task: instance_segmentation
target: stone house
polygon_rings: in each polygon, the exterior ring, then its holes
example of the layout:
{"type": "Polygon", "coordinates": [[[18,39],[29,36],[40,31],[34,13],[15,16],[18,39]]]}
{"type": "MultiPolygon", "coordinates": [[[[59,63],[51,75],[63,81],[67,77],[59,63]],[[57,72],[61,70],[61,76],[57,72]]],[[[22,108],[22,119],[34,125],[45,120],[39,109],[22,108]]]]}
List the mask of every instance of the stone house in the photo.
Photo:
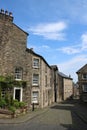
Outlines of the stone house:
{"type": "MultiPolygon", "coordinates": [[[[28,33],[27,33],[15,24],[13,22],[13,18],[11,13],[9,13],[6,11],[1,10],[0,15],[0,76],[7,76],[9,75],[13,77],[16,82],[15,86],[10,90],[10,93],[12,93],[13,99],[17,99],[18,101],[22,101],[26,102],[29,107],[30,107],[32,103],[36,104],[37,106],[42,108],[47,106],[51,104],[54,100],[53,99],[53,87],[51,84],[51,79],[52,69],[50,66],[43,57],[35,53],[32,49],[28,49],[26,43],[27,45],[27,39],[28,33]],[[25,84],[21,84],[21,86],[18,86],[19,81],[20,82],[26,82],[25,84]]],[[[2,90],[2,95],[5,96],[5,90],[2,90]]]]}
{"type": "Polygon", "coordinates": [[[59,102],[65,100],[66,100],[72,96],[73,92],[73,83],[72,78],[66,75],[61,72],[58,72],[58,80],[59,88],[59,92],[58,90],[59,94],[58,93],[59,97],[58,100],[59,98],[59,102]]]}
{"type": "MultiPolygon", "coordinates": [[[[35,53],[33,49],[27,49],[27,55],[32,55],[28,57],[32,58],[31,59],[31,69],[29,69],[33,71],[31,71],[31,74],[30,75],[30,72],[29,70],[29,74],[30,76],[31,75],[30,82],[31,92],[31,103],[35,103],[35,104],[40,106],[42,108],[47,106],[51,104],[53,99],[51,98],[53,98],[52,93],[51,77],[51,68],[44,58],[38,54],[35,53]]],[[[29,61],[28,59],[27,61],[29,61]]]]}
{"type": "Polygon", "coordinates": [[[76,72],[78,76],[78,80],[79,90],[80,99],[85,102],[87,102],[87,64],[86,64],[82,67],[76,72]]]}

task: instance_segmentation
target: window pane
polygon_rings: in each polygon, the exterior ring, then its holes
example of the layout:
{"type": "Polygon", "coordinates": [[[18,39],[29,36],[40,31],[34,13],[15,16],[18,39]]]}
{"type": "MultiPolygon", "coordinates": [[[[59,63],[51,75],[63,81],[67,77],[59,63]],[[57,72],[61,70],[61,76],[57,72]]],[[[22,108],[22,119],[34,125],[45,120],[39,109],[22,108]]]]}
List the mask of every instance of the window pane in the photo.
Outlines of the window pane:
{"type": "Polygon", "coordinates": [[[83,91],[86,92],[87,92],[87,84],[84,84],[83,87],[83,91]]]}
{"type": "Polygon", "coordinates": [[[22,79],[22,69],[20,68],[16,68],[15,71],[15,79],[22,79]]]}
{"type": "Polygon", "coordinates": [[[3,88],[1,91],[1,97],[4,98],[5,98],[6,92],[5,88],[4,90],[3,88]]]}
{"type": "Polygon", "coordinates": [[[83,74],[83,79],[87,79],[87,74],[83,74]]]}
{"type": "Polygon", "coordinates": [[[39,83],[39,75],[37,74],[33,74],[33,84],[34,84],[38,85],[39,83]]]}
{"type": "Polygon", "coordinates": [[[34,103],[38,103],[38,92],[33,92],[32,95],[32,102],[34,103]]]}
{"type": "Polygon", "coordinates": [[[33,67],[39,67],[39,59],[35,59],[34,57],[33,62],[33,67]]]}

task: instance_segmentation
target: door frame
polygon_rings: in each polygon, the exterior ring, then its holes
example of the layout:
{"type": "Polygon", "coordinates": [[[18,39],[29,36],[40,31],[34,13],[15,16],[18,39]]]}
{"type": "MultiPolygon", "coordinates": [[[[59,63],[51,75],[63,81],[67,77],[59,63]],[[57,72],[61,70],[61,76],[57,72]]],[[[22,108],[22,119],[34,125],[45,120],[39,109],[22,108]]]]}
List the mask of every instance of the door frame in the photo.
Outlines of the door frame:
{"type": "Polygon", "coordinates": [[[23,95],[23,88],[21,87],[14,87],[13,99],[15,100],[16,99],[15,96],[16,90],[18,90],[19,88],[20,92],[20,101],[22,101],[23,95]]]}

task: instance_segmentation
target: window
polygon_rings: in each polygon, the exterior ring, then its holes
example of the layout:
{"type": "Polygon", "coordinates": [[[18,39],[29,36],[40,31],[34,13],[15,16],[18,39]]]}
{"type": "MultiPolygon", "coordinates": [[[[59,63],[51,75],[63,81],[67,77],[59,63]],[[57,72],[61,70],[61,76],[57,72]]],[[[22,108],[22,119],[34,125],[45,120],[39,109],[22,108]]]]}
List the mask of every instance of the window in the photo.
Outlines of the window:
{"type": "Polygon", "coordinates": [[[32,103],[38,103],[39,101],[39,95],[38,91],[34,91],[33,93],[32,91],[32,103]]]}
{"type": "Polygon", "coordinates": [[[33,67],[35,68],[39,68],[39,59],[34,58],[33,61],[33,67]]]}
{"type": "Polygon", "coordinates": [[[18,80],[22,80],[22,68],[16,68],[15,71],[15,79],[18,80]]]}
{"type": "Polygon", "coordinates": [[[33,85],[39,85],[39,74],[33,74],[33,85]]]}
{"type": "Polygon", "coordinates": [[[1,91],[1,97],[4,98],[5,98],[6,92],[5,88],[4,90],[3,88],[1,91]]]}
{"type": "Polygon", "coordinates": [[[87,74],[83,74],[82,77],[83,79],[87,79],[87,74]]]}
{"type": "Polygon", "coordinates": [[[81,87],[83,87],[83,92],[87,92],[87,84],[85,84],[81,87]]]}

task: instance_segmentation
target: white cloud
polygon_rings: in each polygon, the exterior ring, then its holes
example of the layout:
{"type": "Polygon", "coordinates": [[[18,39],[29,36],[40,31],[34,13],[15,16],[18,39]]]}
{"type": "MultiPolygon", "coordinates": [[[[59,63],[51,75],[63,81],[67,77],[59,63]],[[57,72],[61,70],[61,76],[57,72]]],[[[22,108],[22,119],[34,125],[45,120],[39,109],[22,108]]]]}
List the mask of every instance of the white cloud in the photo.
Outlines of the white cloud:
{"type": "Polygon", "coordinates": [[[69,75],[70,74],[74,81],[77,81],[77,77],[76,73],[81,67],[87,63],[87,55],[80,55],[78,56],[77,56],[68,61],[58,64],[59,70],[60,71],[61,71],[66,74],[69,75]]]}
{"type": "Polygon", "coordinates": [[[80,52],[80,50],[76,48],[71,46],[72,47],[63,47],[59,49],[56,50],[58,50],[68,54],[75,54],[80,52]]]}
{"type": "Polygon", "coordinates": [[[67,28],[67,24],[64,22],[55,22],[57,23],[52,23],[40,24],[36,26],[32,27],[29,28],[29,32],[30,30],[33,34],[37,35],[42,36],[47,39],[54,40],[64,40],[65,38],[65,33],[63,31],[67,28]]]}
{"type": "Polygon", "coordinates": [[[74,54],[81,53],[87,50],[87,32],[83,34],[82,33],[80,40],[80,44],[78,44],[74,46],[70,46],[62,47],[55,50],[62,51],[64,53],[71,55],[69,54],[74,54]]]}
{"type": "Polygon", "coordinates": [[[42,48],[48,49],[51,48],[47,45],[42,45],[42,48]]]}

